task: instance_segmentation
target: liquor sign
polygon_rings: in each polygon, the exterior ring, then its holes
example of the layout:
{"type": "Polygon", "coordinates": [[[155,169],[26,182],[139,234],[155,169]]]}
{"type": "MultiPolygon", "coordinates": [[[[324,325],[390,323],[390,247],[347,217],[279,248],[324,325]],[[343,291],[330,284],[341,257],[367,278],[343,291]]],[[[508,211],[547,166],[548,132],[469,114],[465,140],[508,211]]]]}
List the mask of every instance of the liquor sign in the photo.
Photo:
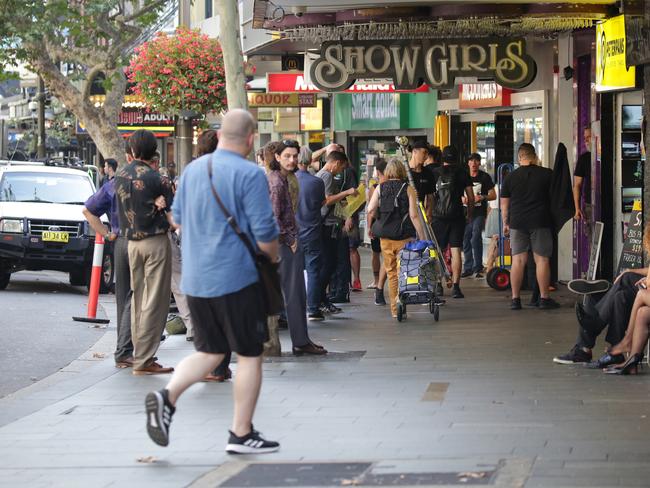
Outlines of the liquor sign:
{"type": "Polygon", "coordinates": [[[316,95],[309,93],[248,93],[248,101],[249,107],[316,107],[316,95]]]}
{"type": "Polygon", "coordinates": [[[636,83],[636,73],[634,67],[628,68],[626,62],[626,36],[624,15],[619,15],[597,25],[596,32],[597,37],[596,48],[596,91],[601,92],[634,88],[636,83]]]}
{"type": "MultiPolygon", "coordinates": [[[[323,92],[316,85],[306,82],[304,74],[300,73],[267,73],[267,90],[269,93],[282,92],[316,93],[323,92]]],[[[389,93],[397,91],[392,83],[373,83],[357,82],[345,90],[345,92],[354,93],[382,92],[389,93]]],[[[423,85],[414,90],[408,90],[414,92],[429,92],[428,86],[423,85]]]]}
{"type": "Polygon", "coordinates": [[[423,82],[436,89],[454,87],[456,77],[491,77],[500,85],[510,88],[522,88],[530,84],[536,75],[536,63],[526,51],[525,39],[504,39],[488,38],[463,41],[412,40],[390,41],[330,41],[322,44],[319,58],[312,63],[310,74],[312,83],[320,90],[330,92],[344,91],[353,85],[356,80],[366,78],[390,78],[398,90],[408,90],[418,88],[423,82]]]}
{"type": "Polygon", "coordinates": [[[650,23],[641,16],[625,16],[626,55],[626,62],[627,66],[636,66],[650,63],[650,23]]]}
{"type": "Polygon", "coordinates": [[[511,105],[511,90],[502,87],[495,83],[471,83],[469,84],[463,84],[459,85],[459,109],[471,109],[493,107],[506,107],[511,105]]]}

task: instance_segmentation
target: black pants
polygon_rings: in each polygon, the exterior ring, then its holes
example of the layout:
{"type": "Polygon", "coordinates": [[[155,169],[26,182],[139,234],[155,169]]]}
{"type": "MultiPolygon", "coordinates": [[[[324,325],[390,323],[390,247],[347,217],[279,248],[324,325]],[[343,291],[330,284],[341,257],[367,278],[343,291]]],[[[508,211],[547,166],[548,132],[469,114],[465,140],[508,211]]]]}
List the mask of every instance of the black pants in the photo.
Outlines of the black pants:
{"type": "Polygon", "coordinates": [[[128,242],[126,238],[122,237],[118,237],[114,246],[115,286],[115,291],[117,310],[117,343],[114,355],[116,361],[122,361],[133,356],[133,345],[131,335],[131,295],[132,297],[130,274],[128,250],[128,242]]]}
{"type": "Polygon", "coordinates": [[[600,324],[597,329],[588,331],[579,325],[577,343],[580,347],[593,348],[597,338],[605,328],[609,328],[605,340],[612,345],[618,344],[623,338],[625,334],[638,288],[634,284],[644,276],[634,272],[627,272],[604,294],[587,296],[586,312],[600,320],[600,324]]]}
{"type": "Polygon", "coordinates": [[[343,234],[337,241],[337,261],[334,276],[330,285],[330,294],[338,298],[349,298],[351,277],[351,267],[349,251],[350,247],[350,241],[348,237],[343,234]]]}
{"type": "Polygon", "coordinates": [[[327,298],[327,291],[330,284],[334,285],[334,276],[337,268],[339,253],[339,239],[334,231],[333,226],[324,225],[322,228],[322,264],[320,278],[321,294],[321,301],[324,305],[330,302],[327,298]]]}

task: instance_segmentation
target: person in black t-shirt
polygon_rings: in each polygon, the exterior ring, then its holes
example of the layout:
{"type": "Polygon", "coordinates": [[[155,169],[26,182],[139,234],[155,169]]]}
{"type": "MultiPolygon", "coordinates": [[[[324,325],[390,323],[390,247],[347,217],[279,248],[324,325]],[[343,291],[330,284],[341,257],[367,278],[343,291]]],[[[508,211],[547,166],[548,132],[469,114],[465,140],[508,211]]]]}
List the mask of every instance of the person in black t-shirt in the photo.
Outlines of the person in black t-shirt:
{"type": "MultiPolygon", "coordinates": [[[[460,277],[468,277],[475,273],[476,278],[482,278],[483,264],[483,249],[482,234],[485,224],[487,213],[488,201],[496,200],[496,192],[494,188],[494,183],[490,175],[479,169],[481,161],[481,156],[477,153],[472,153],[468,159],[469,174],[472,181],[475,200],[471,221],[469,219],[465,229],[463,245],[464,261],[464,270],[460,277]]],[[[467,205],[464,197],[462,202],[467,205]]]]}
{"type": "Polygon", "coordinates": [[[428,154],[426,159],[424,163],[424,166],[431,170],[442,166],[442,153],[441,149],[437,146],[433,145],[429,145],[428,150],[428,154]]]}
{"type": "Polygon", "coordinates": [[[528,257],[528,251],[532,250],[536,266],[536,273],[540,291],[539,309],[556,308],[560,305],[549,297],[550,269],[550,258],[553,252],[552,219],[551,214],[550,193],[552,170],[540,166],[534,147],[530,144],[524,143],[519,147],[518,156],[520,167],[508,175],[503,184],[501,195],[501,209],[505,235],[509,234],[512,253],[511,285],[512,293],[511,310],[521,310],[520,292],[528,257]]]}
{"type": "Polygon", "coordinates": [[[419,201],[425,205],[427,215],[430,215],[431,196],[434,191],[434,179],[431,166],[424,166],[429,154],[429,146],[426,141],[415,141],[412,148],[411,158],[409,164],[416,189],[419,201]]]}
{"type": "MultiPolygon", "coordinates": [[[[584,216],[581,206],[581,195],[584,195],[585,203],[591,203],[591,152],[587,150],[579,156],[575,167],[574,174],[573,195],[576,212],[573,219],[581,220],[584,216]]],[[[584,128],[584,142],[586,147],[589,148],[591,144],[591,128],[584,128]]]]}
{"type": "Polygon", "coordinates": [[[446,146],[442,152],[443,165],[433,171],[435,192],[432,207],[432,229],[440,247],[443,251],[450,244],[452,256],[452,279],[453,283],[452,298],[465,298],[459,286],[462,266],[461,248],[462,248],[466,222],[463,207],[463,194],[465,196],[468,207],[468,219],[471,219],[474,206],[474,196],[471,179],[465,169],[458,165],[459,159],[457,150],[451,146],[446,146]]]}

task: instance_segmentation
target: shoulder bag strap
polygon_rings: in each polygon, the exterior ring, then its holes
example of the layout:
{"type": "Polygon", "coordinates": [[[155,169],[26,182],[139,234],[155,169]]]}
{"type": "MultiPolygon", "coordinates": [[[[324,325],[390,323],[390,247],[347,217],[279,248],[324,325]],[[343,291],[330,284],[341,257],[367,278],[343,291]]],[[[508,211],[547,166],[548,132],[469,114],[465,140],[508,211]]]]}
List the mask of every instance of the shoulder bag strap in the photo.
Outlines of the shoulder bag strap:
{"type": "Polygon", "coordinates": [[[255,262],[257,261],[257,254],[248,236],[242,231],[234,217],[227,209],[220,198],[216,190],[212,181],[212,159],[210,158],[207,162],[207,166],[211,191],[218,205],[226,217],[227,222],[244,244],[255,262]]]}

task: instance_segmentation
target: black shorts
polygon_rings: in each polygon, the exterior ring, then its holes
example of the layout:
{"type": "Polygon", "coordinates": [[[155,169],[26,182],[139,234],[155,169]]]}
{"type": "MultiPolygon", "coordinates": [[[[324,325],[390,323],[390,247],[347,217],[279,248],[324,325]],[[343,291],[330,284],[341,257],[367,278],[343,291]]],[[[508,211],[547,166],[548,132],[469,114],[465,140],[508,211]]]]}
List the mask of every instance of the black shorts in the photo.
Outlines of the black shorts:
{"type": "Polygon", "coordinates": [[[240,355],[250,357],[256,357],[261,355],[263,351],[263,345],[268,339],[267,319],[262,300],[259,282],[238,291],[221,297],[205,298],[188,296],[188,303],[194,328],[194,346],[197,351],[214,354],[232,351],[240,355]]]}
{"type": "Polygon", "coordinates": [[[432,221],[432,229],[440,247],[443,251],[448,245],[453,248],[462,248],[466,223],[463,217],[455,219],[439,219],[434,218],[432,221]]]}
{"type": "Polygon", "coordinates": [[[371,238],[371,246],[372,252],[377,253],[381,253],[381,247],[380,238],[375,237],[377,238],[371,238]]]}

